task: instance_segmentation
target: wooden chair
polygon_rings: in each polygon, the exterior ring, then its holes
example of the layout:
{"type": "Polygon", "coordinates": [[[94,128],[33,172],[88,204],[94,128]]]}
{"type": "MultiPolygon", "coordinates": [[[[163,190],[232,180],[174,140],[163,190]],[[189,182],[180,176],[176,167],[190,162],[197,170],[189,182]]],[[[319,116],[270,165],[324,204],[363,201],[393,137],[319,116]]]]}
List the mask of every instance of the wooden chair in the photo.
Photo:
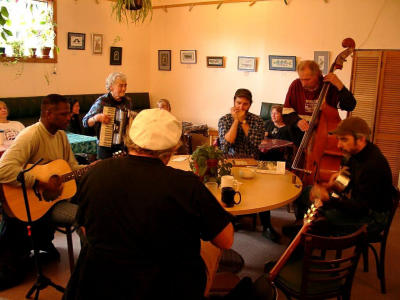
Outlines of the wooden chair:
{"type": "Polygon", "coordinates": [[[356,232],[349,235],[338,237],[325,237],[308,234],[304,234],[304,254],[295,258],[291,258],[279,273],[274,282],[276,286],[284,292],[289,300],[291,296],[301,299],[323,299],[335,297],[339,299],[350,299],[351,289],[356,267],[364,247],[366,247],[366,226],[364,226],[356,232]]]}
{"type": "Polygon", "coordinates": [[[373,237],[368,237],[368,246],[364,249],[363,254],[364,268],[364,272],[368,272],[368,266],[369,262],[368,257],[368,250],[371,249],[374,255],[376,264],[377,276],[379,278],[381,286],[381,293],[384,294],[386,293],[385,270],[385,254],[387,239],[392,221],[395,214],[396,210],[399,205],[400,195],[397,190],[393,198],[393,205],[389,217],[388,221],[385,227],[381,233],[377,236],[373,237]],[[380,250],[379,257],[376,249],[373,244],[377,244],[375,243],[380,243],[380,250]]]}
{"type": "Polygon", "coordinates": [[[217,146],[218,148],[219,144],[219,139],[218,130],[214,130],[210,129],[208,131],[209,141],[209,145],[212,146],[217,146]]]}

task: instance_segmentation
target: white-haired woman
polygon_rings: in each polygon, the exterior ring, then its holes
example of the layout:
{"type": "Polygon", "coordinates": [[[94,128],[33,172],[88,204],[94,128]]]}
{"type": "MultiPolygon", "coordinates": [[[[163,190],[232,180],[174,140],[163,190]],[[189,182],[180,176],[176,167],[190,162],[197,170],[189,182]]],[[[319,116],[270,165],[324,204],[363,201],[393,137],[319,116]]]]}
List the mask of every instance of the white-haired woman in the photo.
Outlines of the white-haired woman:
{"type": "MultiPolygon", "coordinates": [[[[127,87],[127,78],[125,74],[117,72],[114,72],[109,75],[106,80],[106,88],[108,92],[97,99],[83,119],[83,126],[87,128],[95,126],[95,128],[98,138],[100,133],[100,127],[101,123],[109,123],[110,119],[107,115],[103,114],[103,107],[108,106],[115,107],[123,110],[127,110],[131,108],[131,100],[127,97],[125,95],[127,87]]],[[[114,144],[110,147],[103,147],[98,145],[97,155],[98,159],[104,159],[112,156],[113,153],[123,149],[123,142],[117,145],[114,144]]]]}

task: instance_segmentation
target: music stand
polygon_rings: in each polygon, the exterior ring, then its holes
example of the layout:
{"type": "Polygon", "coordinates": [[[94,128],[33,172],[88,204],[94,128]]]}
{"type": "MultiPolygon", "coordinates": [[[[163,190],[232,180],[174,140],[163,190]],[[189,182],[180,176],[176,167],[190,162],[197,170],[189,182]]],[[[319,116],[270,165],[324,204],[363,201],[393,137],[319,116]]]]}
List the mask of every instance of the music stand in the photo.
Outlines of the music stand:
{"type": "Polygon", "coordinates": [[[61,286],[54,283],[48,278],[44,275],[43,275],[41,267],[39,260],[39,251],[36,246],[35,240],[32,236],[32,222],[26,187],[24,174],[32,169],[44,159],[40,159],[35,163],[31,167],[20,172],[17,177],[17,181],[21,183],[27,216],[28,221],[27,222],[27,233],[31,241],[32,248],[34,252],[34,260],[37,273],[37,277],[36,281],[30,289],[26,295],[26,298],[30,298],[32,294],[36,291],[34,299],[37,300],[39,297],[40,290],[46,289],[45,288],[50,285],[59,291],[64,293],[65,289],[61,286]]]}

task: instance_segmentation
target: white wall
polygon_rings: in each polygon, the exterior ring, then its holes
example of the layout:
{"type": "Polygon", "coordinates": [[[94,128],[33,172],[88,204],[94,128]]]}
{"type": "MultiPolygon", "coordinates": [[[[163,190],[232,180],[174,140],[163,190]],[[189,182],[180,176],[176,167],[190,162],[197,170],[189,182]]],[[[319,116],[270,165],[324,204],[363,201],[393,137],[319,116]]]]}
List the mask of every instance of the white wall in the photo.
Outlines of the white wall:
{"type": "MultiPolygon", "coordinates": [[[[251,111],[259,114],[261,101],[283,103],[289,85],[297,76],[296,72],[268,70],[268,55],[286,55],[297,56],[298,60],[313,59],[314,51],[330,51],[331,62],[342,49],[341,43],[344,38],[351,37],[356,41],[356,48],[400,48],[400,0],[338,0],[326,2],[319,0],[292,0],[287,7],[282,0],[258,2],[251,8],[248,3],[223,4],[217,11],[216,5],[196,6],[190,11],[185,7],[168,9],[167,13],[159,9],[155,10],[151,28],[150,50],[151,54],[150,73],[151,82],[150,89],[153,101],[163,97],[171,100],[174,112],[178,117],[198,123],[206,123],[216,128],[218,118],[229,111],[235,90],[242,87],[251,89],[254,101],[251,111]],[[172,49],[172,72],[157,71],[157,49],[172,49]],[[258,58],[258,69],[255,73],[237,71],[237,56],[254,56],[258,58]],[[195,65],[182,65],[179,60],[179,50],[196,49],[199,62],[195,65]],[[227,58],[225,69],[206,68],[206,56],[223,56],[227,58]]],[[[351,71],[351,58],[342,71],[336,72],[348,87],[351,71]]]]}
{"type": "MultiPolygon", "coordinates": [[[[299,59],[313,59],[313,51],[330,51],[332,61],[342,49],[341,43],[344,38],[351,37],[356,41],[356,47],[366,49],[400,49],[400,0],[332,0],[327,3],[321,0],[291,0],[287,6],[280,0],[258,2],[250,8],[249,3],[224,4],[217,10],[215,5],[195,6],[190,12],[188,7],[170,8],[167,13],[160,9],[154,10],[152,21],[137,25],[118,24],[111,16],[111,1],[100,0],[98,5],[95,0],[58,0],[58,44],[60,48],[58,64],[20,64],[11,67],[0,64],[0,97],[11,96],[32,96],[53,93],[69,94],[96,93],[104,91],[104,80],[111,71],[122,71],[128,75],[128,92],[149,91],[153,105],[160,98],[171,99],[173,111],[179,118],[197,123],[206,123],[211,127],[216,127],[218,118],[229,111],[235,89],[242,87],[250,89],[253,93],[254,101],[251,111],[259,114],[261,101],[283,103],[288,86],[297,76],[296,72],[268,70],[268,55],[294,55],[299,59]],[[67,50],[67,32],[86,32],[86,51],[67,50]],[[115,45],[123,47],[123,66],[109,66],[109,48],[117,35],[123,39],[115,45]],[[237,71],[237,56],[254,56],[258,58],[258,71],[253,73],[237,71]],[[172,49],[172,71],[158,71],[157,52],[161,49],[172,49]],[[91,53],[90,33],[104,34],[104,53],[99,56],[91,53]],[[197,64],[191,65],[179,64],[179,50],[197,50],[197,64]],[[206,56],[226,56],[226,68],[218,69],[206,67],[206,56]],[[44,74],[50,74],[50,86],[46,82],[44,74]],[[17,71],[23,66],[22,76],[16,76],[17,71]],[[57,74],[52,74],[55,67],[57,74]]],[[[348,87],[351,70],[351,58],[337,74],[348,87]]],[[[191,2],[184,0],[153,0],[154,5],[161,4],[191,2]]]]}
{"type": "Polygon", "coordinates": [[[119,71],[126,73],[129,81],[128,92],[142,92],[149,91],[149,62],[150,58],[149,45],[148,25],[134,26],[128,26],[124,24],[118,24],[111,15],[111,1],[100,1],[97,5],[95,1],[81,0],[57,0],[57,43],[60,49],[57,64],[27,63],[6,66],[0,62],[0,97],[35,96],[51,93],[70,94],[100,93],[105,92],[105,79],[110,72],[119,71]],[[86,50],[67,50],[67,36],[68,32],[86,33],[86,50]],[[104,34],[104,46],[102,55],[92,55],[91,33],[104,34]],[[113,66],[109,65],[110,46],[117,46],[122,47],[122,66],[113,66]],[[113,45],[113,41],[118,35],[122,40],[113,45]],[[45,80],[45,75],[49,76],[50,84],[45,80]],[[18,76],[18,72],[23,74],[18,76]]]}

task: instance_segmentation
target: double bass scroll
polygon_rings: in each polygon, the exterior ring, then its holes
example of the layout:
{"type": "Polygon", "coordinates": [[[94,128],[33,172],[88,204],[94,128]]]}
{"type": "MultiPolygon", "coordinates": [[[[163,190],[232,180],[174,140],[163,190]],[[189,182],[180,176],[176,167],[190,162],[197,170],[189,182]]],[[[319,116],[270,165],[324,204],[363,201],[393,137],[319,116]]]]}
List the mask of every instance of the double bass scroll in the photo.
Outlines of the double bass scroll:
{"type": "MultiPolygon", "coordinates": [[[[328,133],[336,128],[341,119],[337,109],[326,104],[325,98],[331,85],[329,82],[325,82],[320,93],[317,103],[310,120],[309,124],[309,128],[305,133],[292,164],[292,170],[303,173],[303,184],[310,185],[317,181],[328,181],[331,174],[339,170],[342,155],[336,144],[336,140],[328,137],[328,133]],[[303,167],[300,167],[300,163],[303,163],[303,167]]],[[[348,56],[352,54],[355,48],[355,44],[354,40],[350,38],[343,39],[342,46],[346,49],[337,56],[330,68],[329,73],[333,73],[337,69],[342,69],[343,64],[348,56]]]]}

